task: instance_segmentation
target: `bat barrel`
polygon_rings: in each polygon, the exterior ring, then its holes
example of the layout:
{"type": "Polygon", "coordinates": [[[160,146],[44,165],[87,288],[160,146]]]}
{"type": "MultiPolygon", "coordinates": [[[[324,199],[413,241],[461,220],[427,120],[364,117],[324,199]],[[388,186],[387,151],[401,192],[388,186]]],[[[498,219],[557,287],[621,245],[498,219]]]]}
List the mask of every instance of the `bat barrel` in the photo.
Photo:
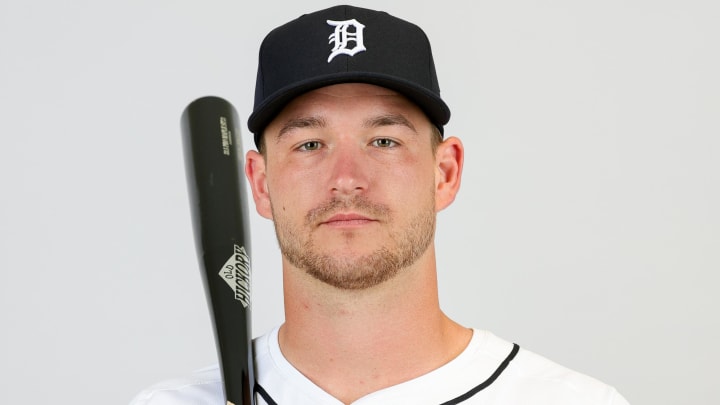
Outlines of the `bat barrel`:
{"type": "Polygon", "coordinates": [[[213,321],[219,360],[223,377],[225,394],[228,404],[251,405],[254,377],[250,317],[250,259],[249,232],[245,185],[243,178],[242,149],[237,114],[232,105],[224,99],[216,97],[203,97],[189,104],[182,115],[181,123],[188,188],[197,254],[209,307],[213,321]]]}

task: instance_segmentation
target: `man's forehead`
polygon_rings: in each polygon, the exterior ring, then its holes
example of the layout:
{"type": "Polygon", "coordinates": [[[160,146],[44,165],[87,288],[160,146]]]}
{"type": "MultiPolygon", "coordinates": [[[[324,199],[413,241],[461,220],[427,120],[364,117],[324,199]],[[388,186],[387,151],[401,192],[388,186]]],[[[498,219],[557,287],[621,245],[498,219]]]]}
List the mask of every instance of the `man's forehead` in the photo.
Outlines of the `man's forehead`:
{"type": "MultiPolygon", "coordinates": [[[[421,115],[426,119],[421,109],[403,95],[391,89],[369,84],[357,83],[346,83],[328,86],[312,90],[297,97],[284,107],[281,111],[271,122],[268,128],[285,128],[290,121],[313,123],[315,124],[306,126],[319,127],[324,126],[338,116],[343,116],[347,109],[338,106],[348,107],[362,103],[365,114],[361,119],[366,127],[371,120],[380,122],[382,117],[396,117],[395,122],[406,122],[421,115]]],[[[394,120],[384,120],[390,122],[394,120]]]]}

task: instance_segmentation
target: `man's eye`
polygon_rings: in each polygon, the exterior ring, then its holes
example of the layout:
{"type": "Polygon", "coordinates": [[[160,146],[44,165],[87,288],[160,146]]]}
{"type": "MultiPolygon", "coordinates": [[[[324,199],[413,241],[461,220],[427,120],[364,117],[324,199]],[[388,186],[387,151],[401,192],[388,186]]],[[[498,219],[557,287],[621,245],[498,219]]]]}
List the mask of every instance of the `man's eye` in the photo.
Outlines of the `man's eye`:
{"type": "Polygon", "coordinates": [[[380,139],[373,140],[372,144],[375,146],[382,148],[386,148],[395,146],[398,144],[394,140],[385,138],[378,138],[380,139]]]}
{"type": "Polygon", "coordinates": [[[307,141],[299,146],[298,150],[309,151],[318,150],[321,146],[320,142],[316,141],[307,141]]]}

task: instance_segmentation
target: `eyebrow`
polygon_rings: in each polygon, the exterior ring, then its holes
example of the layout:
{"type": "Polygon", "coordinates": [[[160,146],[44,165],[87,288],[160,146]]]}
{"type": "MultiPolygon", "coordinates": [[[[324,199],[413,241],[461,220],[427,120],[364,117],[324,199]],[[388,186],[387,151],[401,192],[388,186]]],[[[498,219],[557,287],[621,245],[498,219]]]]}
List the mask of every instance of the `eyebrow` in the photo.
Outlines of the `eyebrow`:
{"type": "MultiPolygon", "coordinates": [[[[295,129],[310,128],[324,128],[328,125],[323,117],[315,116],[308,116],[306,117],[298,117],[290,119],[282,126],[276,138],[278,142],[289,132],[295,129]]],[[[367,128],[374,128],[386,126],[400,125],[408,128],[417,133],[413,124],[404,116],[400,114],[396,114],[390,113],[369,118],[364,121],[363,126],[367,128]]]]}
{"type": "Polygon", "coordinates": [[[404,126],[410,129],[414,132],[417,133],[417,132],[413,124],[404,116],[400,114],[386,114],[367,119],[364,123],[364,126],[368,128],[373,128],[385,126],[399,125],[404,126]]]}
{"type": "Polygon", "coordinates": [[[280,130],[277,137],[278,141],[285,135],[289,132],[294,129],[305,128],[322,128],[326,127],[326,122],[323,117],[311,116],[306,117],[301,117],[293,118],[287,121],[280,130]]]}

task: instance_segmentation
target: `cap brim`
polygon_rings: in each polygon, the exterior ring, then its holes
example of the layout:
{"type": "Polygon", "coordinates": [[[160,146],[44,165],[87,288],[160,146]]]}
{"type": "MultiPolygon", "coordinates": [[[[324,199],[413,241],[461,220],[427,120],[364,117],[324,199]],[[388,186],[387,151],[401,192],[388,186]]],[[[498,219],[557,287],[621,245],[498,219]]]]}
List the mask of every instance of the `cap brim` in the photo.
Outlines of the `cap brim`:
{"type": "Polygon", "coordinates": [[[443,100],[433,93],[416,84],[393,76],[367,72],[344,72],[321,76],[317,76],[305,81],[298,82],[277,91],[272,95],[264,100],[262,104],[255,109],[248,119],[248,128],[254,135],[256,145],[265,128],[291,100],[309,91],[326,86],[343,83],[364,83],[378,85],[399,92],[419,106],[433,123],[442,131],[442,126],[448,122],[450,117],[450,110],[443,100]]]}

